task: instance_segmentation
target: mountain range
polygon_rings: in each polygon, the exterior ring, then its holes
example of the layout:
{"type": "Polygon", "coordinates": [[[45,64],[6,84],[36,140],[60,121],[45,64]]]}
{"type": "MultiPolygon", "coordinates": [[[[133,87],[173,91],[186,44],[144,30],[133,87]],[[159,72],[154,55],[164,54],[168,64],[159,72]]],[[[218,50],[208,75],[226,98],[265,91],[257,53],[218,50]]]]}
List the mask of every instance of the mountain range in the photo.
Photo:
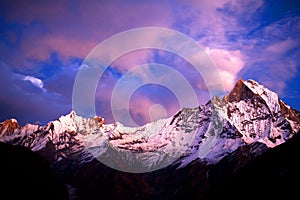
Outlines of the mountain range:
{"type": "MultiPolygon", "coordinates": [[[[214,97],[204,105],[193,108],[183,108],[173,116],[146,124],[139,127],[127,127],[118,122],[106,124],[104,118],[97,116],[86,118],[79,116],[74,111],[42,126],[30,124],[21,127],[15,119],[9,119],[0,123],[0,147],[3,158],[3,163],[8,163],[0,168],[6,180],[19,178],[23,182],[24,191],[32,191],[33,195],[35,190],[44,191],[36,185],[37,180],[29,181],[28,176],[20,176],[30,172],[22,170],[25,165],[36,160],[41,160],[33,166],[43,168],[43,173],[37,174],[31,171],[33,177],[45,177],[49,184],[44,186],[49,190],[61,191],[57,195],[63,199],[98,199],[104,197],[111,199],[203,199],[255,197],[285,197],[289,195],[296,195],[300,174],[298,170],[300,137],[298,133],[300,128],[300,113],[281,100],[276,93],[253,80],[244,81],[240,79],[230,93],[222,97],[214,97]]],[[[17,191],[23,186],[2,188],[2,193],[13,188],[17,191]]],[[[49,197],[49,191],[39,194],[45,198],[49,197]]]]}

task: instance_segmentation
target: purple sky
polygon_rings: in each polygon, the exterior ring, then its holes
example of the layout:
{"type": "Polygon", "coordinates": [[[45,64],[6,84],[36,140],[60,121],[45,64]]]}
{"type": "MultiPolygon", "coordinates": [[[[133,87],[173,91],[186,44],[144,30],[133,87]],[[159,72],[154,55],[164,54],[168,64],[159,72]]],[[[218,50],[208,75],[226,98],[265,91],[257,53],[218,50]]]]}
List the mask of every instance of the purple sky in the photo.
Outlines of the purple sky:
{"type": "MultiPolygon", "coordinates": [[[[91,52],[93,48],[104,40],[115,34],[134,28],[145,27],[158,27],[169,28],[183,33],[194,39],[204,48],[218,68],[226,91],[229,91],[240,77],[244,79],[255,79],[277,93],[285,102],[300,111],[300,70],[300,4],[295,1],[226,0],[214,1],[207,0],[189,1],[133,1],[24,1],[18,0],[0,2],[0,82],[1,86],[0,107],[0,121],[10,118],[16,118],[21,124],[30,123],[46,123],[70,112],[72,108],[72,91],[76,74],[86,56],[91,52]]],[[[173,67],[187,78],[197,94],[200,103],[206,103],[209,97],[205,84],[201,76],[197,76],[192,66],[184,60],[173,54],[157,50],[143,49],[126,54],[113,62],[105,72],[100,81],[95,96],[97,114],[104,117],[108,122],[114,122],[110,107],[112,91],[118,80],[135,66],[152,62],[160,63],[173,67]]],[[[167,88],[157,85],[145,85],[137,90],[132,96],[129,104],[132,117],[140,125],[150,120],[149,110],[153,104],[160,104],[164,106],[168,116],[172,115],[180,108],[175,95],[167,88]]],[[[141,77],[145,77],[149,73],[156,73],[149,68],[141,77]]]]}

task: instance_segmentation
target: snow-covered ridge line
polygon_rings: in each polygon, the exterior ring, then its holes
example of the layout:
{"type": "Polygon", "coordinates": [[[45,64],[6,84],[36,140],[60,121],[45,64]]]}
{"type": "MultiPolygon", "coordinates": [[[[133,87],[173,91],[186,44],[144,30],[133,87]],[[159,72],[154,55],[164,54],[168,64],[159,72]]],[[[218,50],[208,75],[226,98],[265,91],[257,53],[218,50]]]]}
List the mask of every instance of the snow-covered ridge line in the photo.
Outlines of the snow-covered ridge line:
{"type": "MultiPolygon", "coordinates": [[[[228,100],[223,102],[217,98],[204,105],[194,108],[184,108],[172,117],[145,124],[139,127],[127,127],[118,122],[106,125],[104,118],[98,116],[87,118],[80,117],[73,111],[69,114],[64,116],[43,126],[28,124],[22,127],[13,119],[0,123],[0,141],[27,147],[34,151],[50,153],[56,155],[52,158],[55,162],[70,156],[77,156],[80,162],[88,162],[94,157],[98,157],[107,152],[109,147],[113,152],[132,152],[130,159],[143,160],[142,165],[150,168],[157,165],[163,160],[171,160],[181,157],[179,161],[181,167],[198,158],[207,160],[211,162],[217,162],[227,154],[235,150],[240,146],[257,142],[263,143],[270,147],[274,147],[284,142],[293,136],[299,129],[300,115],[278,99],[278,95],[253,80],[238,82],[233,92],[223,98],[228,100]],[[215,135],[219,137],[211,144],[210,138],[215,135]],[[203,151],[209,148],[209,152],[203,151]],[[218,128],[221,123],[223,127],[218,128]],[[280,108],[284,106],[284,111],[280,108]],[[217,101],[221,104],[216,105],[217,101]],[[144,159],[143,155],[148,157],[144,159]]],[[[126,163],[130,157],[117,157],[126,163]]]]}
{"type": "MultiPolygon", "coordinates": [[[[271,91],[253,80],[249,80],[245,81],[240,79],[231,93],[227,97],[227,109],[226,113],[231,124],[237,128],[242,134],[242,140],[248,144],[255,142],[260,142],[265,144],[269,147],[274,147],[284,142],[298,132],[300,125],[298,122],[299,115],[294,113],[298,111],[291,111],[293,114],[293,118],[291,121],[291,115],[285,114],[290,112],[282,110],[283,106],[280,105],[280,102],[283,105],[279,99],[277,94],[271,91]],[[256,95],[252,95],[248,92],[250,91],[256,95]]],[[[285,109],[291,110],[291,108],[284,106],[285,109]]]]}
{"type": "Polygon", "coordinates": [[[278,100],[278,95],[274,92],[271,91],[267,88],[262,85],[251,79],[244,81],[244,83],[253,93],[257,94],[262,97],[262,98],[266,103],[272,112],[275,113],[279,112],[280,108],[280,106],[278,100]]]}

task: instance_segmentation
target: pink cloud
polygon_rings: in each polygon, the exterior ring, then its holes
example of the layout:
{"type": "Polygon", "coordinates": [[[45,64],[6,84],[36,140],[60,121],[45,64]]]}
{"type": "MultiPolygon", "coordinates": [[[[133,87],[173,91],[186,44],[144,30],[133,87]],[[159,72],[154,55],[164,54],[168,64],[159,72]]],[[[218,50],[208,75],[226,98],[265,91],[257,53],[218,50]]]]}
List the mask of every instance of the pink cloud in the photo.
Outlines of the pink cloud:
{"type": "Polygon", "coordinates": [[[164,101],[169,101],[170,103],[167,107],[161,104],[157,104],[152,101],[147,97],[140,95],[135,95],[135,98],[130,101],[129,107],[132,118],[138,125],[142,125],[151,121],[160,119],[161,118],[169,117],[173,115],[177,112],[178,112],[180,108],[179,108],[178,104],[177,104],[172,101],[167,100],[169,99],[164,99],[164,101]]]}
{"type": "Polygon", "coordinates": [[[49,36],[50,37],[46,37],[41,40],[41,45],[45,46],[43,47],[47,47],[52,51],[59,52],[62,57],[63,55],[63,58],[68,58],[69,56],[82,58],[86,57],[96,44],[95,42],[91,41],[85,41],[85,42],[78,40],[74,38],[57,37],[53,37],[49,36]]]}
{"type": "MultiPolygon", "coordinates": [[[[158,119],[162,116],[161,109],[156,108],[152,107],[158,104],[147,97],[143,95],[138,94],[132,96],[129,103],[129,107],[122,107],[122,110],[129,112],[132,119],[136,124],[141,125],[158,119]]],[[[118,112],[116,117],[120,119],[114,119],[114,118],[111,112],[111,92],[103,90],[99,92],[96,98],[96,104],[102,104],[98,106],[98,110],[100,115],[105,118],[108,123],[112,123],[120,120],[124,120],[120,114],[122,112],[118,112]]],[[[179,105],[175,102],[168,99],[162,99],[160,108],[163,107],[167,117],[174,115],[180,109],[179,105]],[[162,106],[166,104],[168,106],[162,106]]],[[[118,104],[123,106],[123,103],[118,104]]],[[[122,99],[119,100],[122,101],[122,99]]]]}
{"type": "Polygon", "coordinates": [[[191,36],[195,36],[201,32],[207,36],[200,39],[200,44],[207,45],[207,41],[211,43],[212,38],[217,41],[226,41],[225,35],[225,31],[226,25],[224,24],[232,23],[232,19],[224,20],[220,13],[217,12],[217,8],[221,8],[226,1],[184,1],[183,3],[192,8],[188,10],[179,9],[179,14],[182,19],[192,19],[185,28],[186,28],[191,36]]]}
{"type": "Polygon", "coordinates": [[[286,58],[282,60],[277,60],[269,64],[271,65],[265,69],[268,72],[268,76],[272,77],[272,81],[267,82],[271,89],[276,92],[281,96],[288,95],[285,92],[286,86],[286,82],[294,77],[297,72],[298,63],[295,60],[286,58]]]}
{"type": "Polygon", "coordinates": [[[219,71],[221,77],[223,81],[224,87],[226,91],[230,91],[239,77],[236,77],[241,69],[244,67],[245,63],[244,58],[245,56],[238,50],[231,50],[233,51],[222,49],[214,49],[206,48],[206,51],[216,65],[219,71]]]}
{"type": "Polygon", "coordinates": [[[162,2],[158,7],[156,2],[149,2],[145,3],[137,2],[102,2],[98,1],[88,2],[80,1],[77,6],[77,10],[72,8],[68,1],[54,2],[38,2],[31,4],[25,1],[19,1],[19,3],[8,5],[7,20],[13,22],[19,22],[25,25],[29,26],[33,23],[39,22],[34,29],[25,29],[23,36],[22,34],[21,44],[22,56],[18,57],[19,63],[24,63],[28,58],[34,60],[43,61],[49,59],[50,52],[58,52],[63,58],[74,57],[85,58],[92,49],[103,40],[117,33],[133,28],[147,26],[151,26],[170,27],[172,22],[172,14],[169,6],[167,2],[162,2]]]}
{"type": "Polygon", "coordinates": [[[149,62],[153,61],[153,51],[145,49],[141,50],[139,50],[133,51],[129,53],[123,55],[110,64],[115,67],[122,73],[124,73],[132,68],[140,65],[149,63],[149,62]]]}
{"type": "Polygon", "coordinates": [[[272,44],[265,49],[266,52],[269,53],[273,54],[275,56],[280,56],[287,52],[288,51],[298,46],[299,42],[299,41],[294,40],[290,39],[286,39],[288,40],[281,41],[274,44],[272,44]]]}
{"type": "MultiPolygon", "coordinates": [[[[265,47],[264,41],[274,41],[268,38],[282,38],[282,30],[290,30],[290,19],[277,22],[262,28],[262,38],[244,39],[242,34],[250,32],[253,27],[244,27],[240,24],[241,16],[244,21],[253,20],[253,14],[263,5],[263,1],[242,0],[218,0],[214,1],[208,0],[199,0],[165,1],[160,2],[152,1],[79,1],[75,3],[71,1],[63,1],[47,2],[37,1],[33,3],[21,0],[12,2],[8,0],[3,9],[6,22],[21,25],[21,30],[8,29],[4,38],[15,47],[0,46],[3,59],[14,65],[10,68],[37,67],[30,61],[49,61],[51,53],[56,52],[60,60],[67,60],[71,57],[78,57],[84,59],[96,45],[113,35],[132,28],[147,26],[154,26],[172,28],[181,31],[198,40],[201,45],[207,47],[207,51],[219,69],[226,91],[230,90],[238,77],[240,71],[247,65],[250,72],[257,70],[259,72],[263,71],[262,75],[253,75],[265,79],[270,79],[275,81],[265,81],[265,84],[278,92],[284,92],[285,82],[294,76],[297,71],[297,64],[295,59],[280,58],[287,52],[295,47],[300,41],[290,38],[265,47]],[[227,37],[231,32],[239,34],[239,38],[234,41],[227,37]],[[262,62],[265,66],[259,66],[262,62]]],[[[153,52],[146,50],[132,52],[122,56],[112,64],[119,71],[123,73],[138,65],[154,61],[153,52]]],[[[100,82],[104,84],[97,90],[96,99],[101,109],[99,113],[111,117],[110,108],[110,99],[116,77],[100,82]]],[[[149,121],[149,110],[154,103],[144,96],[138,95],[130,103],[132,115],[136,117],[141,116],[142,120],[149,121]]],[[[70,77],[68,89],[61,89],[60,83],[65,83],[65,76],[59,76],[55,73],[56,78],[52,79],[52,84],[57,81],[57,86],[53,86],[52,90],[48,90],[46,81],[47,94],[64,93],[71,88],[73,79],[70,77]]],[[[179,64],[173,68],[179,68],[186,73],[190,82],[201,90],[207,90],[206,86],[196,78],[189,76],[193,73],[187,73],[188,69],[179,64]]],[[[136,42],[140,40],[151,40],[158,37],[151,35],[141,37],[135,36],[132,41],[121,41],[117,46],[125,46],[129,43],[136,42]]],[[[168,113],[175,113],[179,106],[174,104],[166,108],[168,113]]],[[[298,32],[300,26],[299,17],[294,19],[298,24],[293,32],[298,32]]],[[[143,74],[139,74],[144,80],[147,78],[149,70],[145,70],[143,74]]],[[[39,84],[37,79],[31,78],[31,83],[39,84]]],[[[117,47],[112,47],[106,52],[113,52],[117,47]]],[[[26,81],[22,81],[29,85],[27,89],[33,86],[26,81]]],[[[163,98],[163,103],[169,100],[163,98]]],[[[38,77],[33,74],[29,74],[33,77],[38,77]]]]}
{"type": "Polygon", "coordinates": [[[193,0],[188,1],[180,1],[187,9],[182,8],[182,6],[176,10],[178,15],[182,21],[183,28],[191,37],[196,37],[200,34],[205,36],[200,38],[199,39],[199,43],[204,46],[208,46],[212,48],[221,48],[228,47],[232,42],[227,40],[229,39],[225,36],[227,32],[234,32],[241,31],[244,29],[239,23],[239,17],[241,16],[250,18],[255,11],[262,5],[262,1],[243,1],[243,4],[239,1],[225,0],[219,0],[215,1],[205,0],[201,1],[193,0]],[[224,5],[227,11],[229,9],[234,12],[234,15],[228,15],[223,13],[224,5]]]}
{"type": "Polygon", "coordinates": [[[134,121],[140,125],[143,123],[151,121],[149,114],[149,111],[151,107],[154,103],[149,99],[145,97],[141,96],[137,96],[134,100],[130,102],[129,110],[130,108],[130,113],[134,121]]]}
{"type": "MultiPolygon", "coordinates": [[[[206,1],[182,1],[179,6],[170,2],[161,2],[158,7],[156,2],[114,2],[105,3],[97,1],[89,2],[79,2],[76,9],[69,9],[70,5],[68,2],[44,3],[29,4],[23,1],[19,2],[20,7],[11,6],[7,15],[9,21],[17,21],[22,23],[28,25],[38,20],[41,25],[41,29],[32,30],[28,29],[22,37],[21,44],[21,55],[15,60],[24,65],[27,58],[40,61],[48,60],[51,52],[58,52],[62,59],[66,59],[70,57],[74,57],[85,58],[94,47],[102,41],[112,35],[132,28],[147,26],[172,27],[178,19],[193,19],[185,25],[191,37],[201,32],[206,36],[200,39],[199,43],[214,49],[220,48],[228,44],[225,32],[239,29],[235,17],[225,16],[217,10],[229,2],[239,13],[245,10],[239,2],[226,0],[216,1],[204,0],[206,1]],[[189,6],[193,9],[184,9],[189,6]]],[[[134,66],[145,63],[152,59],[153,55],[149,52],[145,51],[138,51],[133,54],[126,55],[118,59],[114,64],[119,67],[119,71],[125,71],[134,66]]],[[[253,12],[262,4],[258,2],[249,6],[249,13],[253,12]]],[[[143,40],[149,39],[154,36],[149,36],[143,40]]],[[[127,40],[123,43],[118,45],[126,45],[127,40]]]]}
{"type": "MultiPolygon", "coordinates": [[[[273,91],[279,94],[279,96],[283,97],[289,94],[286,94],[286,85],[288,81],[294,78],[297,73],[298,69],[297,68],[299,65],[295,56],[295,54],[292,50],[297,47],[298,41],[287,38],[286,40],[273,43],[263,48],[258,48],[257,51],[253,52],[251,57],[246,58],[247,65],[252,68],[247,69],[251,73],[256,72],[253,75],[257,80],[262,82],[265,86],[269,88],[273,91]],[[289,52],[292,53],[288,56],[285,56],[289,52]]],[[[272,28],[276,25],[271,25],[272,28]]],[[[269,27],[265,28],[269,30],[269,27]]],[[[273,32],[269,34],[274,34],[273,32]]]]}

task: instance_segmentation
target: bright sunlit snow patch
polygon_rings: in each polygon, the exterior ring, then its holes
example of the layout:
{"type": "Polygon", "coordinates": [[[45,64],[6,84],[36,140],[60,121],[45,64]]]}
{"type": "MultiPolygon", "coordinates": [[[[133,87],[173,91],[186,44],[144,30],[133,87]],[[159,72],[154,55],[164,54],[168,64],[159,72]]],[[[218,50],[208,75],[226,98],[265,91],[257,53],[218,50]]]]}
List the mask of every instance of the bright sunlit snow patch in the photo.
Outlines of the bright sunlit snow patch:
{"type": "MultiPolygon", "coordinates": [[[[69,114],[64,116],[43,126],[27,124],[23,127],[19,126],[15,120],[8,120],[0,124],[0,141],[27,147],[34,151],[51,151],[54,155],[54,160],[58,161],[64,158],[76,155],[79,163],[89,162],[95,158],[108,166],[118,170],[135,173],[152,171],[166,166],[173,163],[178,164],[179,168],[184,167],[196,159],[203,160],[208,163],[215,163],[241,146],[257,142],[264,143],[267,147],[271,148],[283,143],[290,138],[299,130],[299,123],[292,118],[288,119],[281,111],[277,94],[253,81],[250,80],[243,82],[250,90],[249,96],[242,99],[237,98],[226,103],[220,99],[216,98],[206,104],[193,108],[184,108],[172,117],[160,119],[137,127],[128,127],[119,122],[106,124],[103,118],[98,116],[87,118],[79,116],[73,111],[69,114]]],[[[163,114],[163,110],[158,107],[159,114],[163,114]]]]}

